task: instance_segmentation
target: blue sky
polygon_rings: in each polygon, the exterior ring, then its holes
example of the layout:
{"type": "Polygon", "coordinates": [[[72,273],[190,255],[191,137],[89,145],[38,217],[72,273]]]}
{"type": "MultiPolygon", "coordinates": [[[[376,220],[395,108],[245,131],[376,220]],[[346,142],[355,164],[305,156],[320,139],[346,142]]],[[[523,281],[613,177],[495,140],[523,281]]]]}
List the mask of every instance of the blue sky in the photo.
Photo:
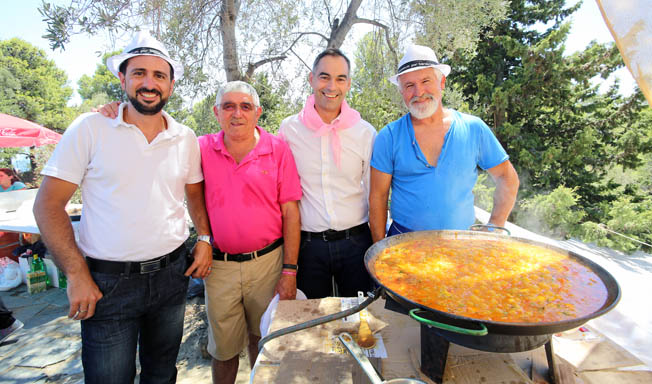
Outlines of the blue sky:
{"type": "MultiPolygon", "coordinates": [[[[65,51],[51,51],[47,41],[40,36],[45,35],[46,25],[37,9],[41,5],[41,0],[0,0],[3,6],[3,10],[0,14],[0,40],[19,37],[45,50],[49,57],[55,60],[58,67],[66,71],[72,88],[76,88],[77,80],[84,74],[92,75],[98,63],[103,52],[112,49],[104,36],[98,36],[77,35],[73,36],[65,51]]],[[[581,9],[572,16],[573,24],[571,33],[566,44],[568,53],[583,49],[590,41],[595,39],[601,42],[613,41],[612,37],[604,23],[595,0],[584,0],[581,9]]],[[[634,81],[628,70],[624,68],[615,73],[621,80],[621,92],[630,95],[634,87],[634,81]]],[[[53,0],[61,4],[68,4],[70,0],[53,0]]],[[[73,103],[79,103],[79,98],[76,94],[73,103]]],[[[127,42],[119,42],[118,47],[123,46],[127,42]]],[[[570,0],[568,4],[573,4],[578,1],[570,0]]]]}

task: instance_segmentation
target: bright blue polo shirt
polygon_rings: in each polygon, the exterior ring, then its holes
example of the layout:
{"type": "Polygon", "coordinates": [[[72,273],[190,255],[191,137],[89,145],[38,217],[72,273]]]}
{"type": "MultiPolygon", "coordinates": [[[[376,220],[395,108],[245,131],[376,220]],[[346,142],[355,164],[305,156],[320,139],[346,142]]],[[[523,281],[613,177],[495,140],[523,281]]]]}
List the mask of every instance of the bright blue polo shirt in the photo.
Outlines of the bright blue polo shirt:
{"type": "Polygon", "coordinates": [[[478,173],[477,166],[485,170],[505,162],[509,157],[488,126],[479,118],[453,111],[453,121],[445,136],[443,145],[436,167],[429,165],[416,140],[412,123],[408,114],[384,127],[379,133],[374,144],[371,166],[380,171],[392,175],[391,191],[391,217],[398,223],[412,230],[468,229],[475,221],[473,188],[476,182],[478,173]]]}

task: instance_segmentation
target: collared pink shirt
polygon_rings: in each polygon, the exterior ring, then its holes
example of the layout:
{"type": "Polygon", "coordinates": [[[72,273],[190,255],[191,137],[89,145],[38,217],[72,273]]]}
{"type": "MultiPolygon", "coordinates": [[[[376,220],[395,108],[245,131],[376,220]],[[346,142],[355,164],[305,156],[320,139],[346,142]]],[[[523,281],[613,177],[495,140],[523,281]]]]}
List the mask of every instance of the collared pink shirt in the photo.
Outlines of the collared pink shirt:
{"type": "Polygon", "coordinates": [[[259,143],[238,165],[228,152],[224,144],[224,132],[206,135],[199,138],[205,183],[205,200],[215,246],[224,252],[233,253],[251,252],[262,248],[283,236],[283,223],[281,205],[287,202],[300,200],[302,194],[299,178],[293,156],[287,144],[282,140],[257,127],[260,134],[259,143]]]}

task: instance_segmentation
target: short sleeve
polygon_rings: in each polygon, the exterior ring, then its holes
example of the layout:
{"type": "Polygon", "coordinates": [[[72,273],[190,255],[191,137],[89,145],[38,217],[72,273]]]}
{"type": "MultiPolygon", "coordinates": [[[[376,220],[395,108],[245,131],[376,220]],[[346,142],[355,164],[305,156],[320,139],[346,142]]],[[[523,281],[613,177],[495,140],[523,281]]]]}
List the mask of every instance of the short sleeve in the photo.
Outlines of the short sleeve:
{"type": "Polygon", "coordinates": [[[279,140],[278,146],[281,151],[281,154],[279,164],[279,184],[278,189],[279,203],[283,204],[290,201],[297,201],[301,199],[302,195],[300,180],[293,155],[292,154],[287,143],[281,140],[279,140]]]}
{"type": "Polygon", "coordinates": [[[193,184],[198,183],[204,180],[202,169],[201,160],[201,155],[199,142],[195,134],[192,130],[188,129],[189,131],[187,141],[188,139],[189,153],[189,159],[190,165],[187,184],[193,184]]]}
{"type": "Polygon", "coordinates": [[[504,149],[497,139],[495,135],[487,125],[478,118],[476,123],[480,125],[479,157],[478,160],[478,165],[484,170],[492,168],[500,164],[509,159],[509,157],[504,149]]]}
{"type": "Polygon", "coordinates": [[[388,126],[386,126],[379,132],[374,141],[371,162],[372,167],[384,173],[393,174],[394,170],[393,147],[393,139],[388,126]]]}
{"type": "Polygon", "coordinates": [[[92,116],[88,114],[83,114],[76,119],[66,130],[56,146],[54,151],[41,173],[42,175],[55,177],[75,184],[80,185],[85,174],[90,161],[92,150],[93,140],[88,121],[92,116]]]}

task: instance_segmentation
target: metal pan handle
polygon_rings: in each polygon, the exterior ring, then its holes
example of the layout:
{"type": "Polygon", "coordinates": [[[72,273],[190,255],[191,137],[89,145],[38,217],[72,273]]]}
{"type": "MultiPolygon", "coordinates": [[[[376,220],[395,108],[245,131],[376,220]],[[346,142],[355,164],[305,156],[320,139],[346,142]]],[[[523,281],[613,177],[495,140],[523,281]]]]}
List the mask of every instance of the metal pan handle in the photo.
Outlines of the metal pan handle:
{"type": "Polygon", "coordinates": [[[507,228],[493,225],[494,224],[474,224],[469,227],[470,230],[477,230],[481,231],[485,230],[488,232],[493,232],[497,230],[499,231],[503,231],[509,236],[511,236],[511,233],[507,228]]]}
{"type": "Polygon", "coordinates": [[[476,330],[463,328],[447,324],[441,323],[428,319],[418,316],[416,313],[423,310],[418,308],[414,308],[409,311],[409,316],[419,322],[428,325],[444,330],[467,335],[476,336],[484,336],[488,334],[488,331],[485,325],[481,323],[478,323],[481,329],[476,330]]]}
{"type": "Polygon", "coordinates": [[[338,335],[340,341],[360,366],[373,384],[381,384],[385,381],[378,373],[373,366],[363,351],[357,344],[350,334],[346,332],[343,332],[338,335]]]}

